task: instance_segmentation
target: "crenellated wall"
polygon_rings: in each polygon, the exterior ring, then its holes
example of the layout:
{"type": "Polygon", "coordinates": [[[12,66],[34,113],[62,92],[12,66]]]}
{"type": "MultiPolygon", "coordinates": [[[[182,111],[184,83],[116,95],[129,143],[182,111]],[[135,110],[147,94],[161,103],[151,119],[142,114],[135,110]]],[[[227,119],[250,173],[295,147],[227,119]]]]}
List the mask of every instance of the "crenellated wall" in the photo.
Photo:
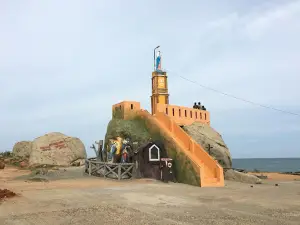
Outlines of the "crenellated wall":
{"type": "MultiPolygon", "coordinates": [[[[185,107],[173,105],[163,104],[158,103],[156,106],[157,112],[161,112],[164,113],[175,121],[175,123],[179,125],[179,126],[184,125],[189,125],[193,123],[194,122],[200,122],[205,124],[210,125],[210,114],[208,111],[196,109],[185,107]]],[[[128,119],[133,118],[141,108],[140,109],[140,104],[139,102],[131,101],[124,101],[119,103],[112,106],[112,110],[113,118],[128,119]]]]}
{"type": "Polygon", "coordinates": [[[210,114],[208,111],[196,109],[185,107],[173,105],[165,104],[160,104],[158,103],[156,107],[157,111],[157,112],[161,112],[164,113],[174,120],[178,125],[189,125],[193,123],[194,122],[199,122],[204,123],[210,125],[210,114]]]}

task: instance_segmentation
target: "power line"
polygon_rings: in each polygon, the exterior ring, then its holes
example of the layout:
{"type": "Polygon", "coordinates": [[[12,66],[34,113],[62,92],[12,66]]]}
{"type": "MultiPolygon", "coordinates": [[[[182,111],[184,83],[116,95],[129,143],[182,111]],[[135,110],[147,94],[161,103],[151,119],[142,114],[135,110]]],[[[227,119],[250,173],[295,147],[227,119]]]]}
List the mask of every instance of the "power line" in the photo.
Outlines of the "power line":
{"type": "Polygon", "coordinates": [[[300,114],[299,114],[292,112],[275,108],[271,106],[265,105],[258,103],[242,98],[226,93],[215,89],[204,85],[199,83],[195,81],[193,81],[187,78],[180,75],[175,74],[177,73],[172,73],[175,75],[187,81],[202,87],[209,90],[223,95],[229,97],[254,105],[264,108],[269,109],[283,113],[284,113],[296,116],[300,116],[300,114]]]}

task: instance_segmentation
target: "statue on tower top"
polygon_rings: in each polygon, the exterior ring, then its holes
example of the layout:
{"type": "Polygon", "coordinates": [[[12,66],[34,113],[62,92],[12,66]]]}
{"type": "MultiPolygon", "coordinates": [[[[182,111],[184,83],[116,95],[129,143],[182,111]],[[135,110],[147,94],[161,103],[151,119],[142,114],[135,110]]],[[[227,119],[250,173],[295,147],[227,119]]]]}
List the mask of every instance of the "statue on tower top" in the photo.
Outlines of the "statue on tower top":
{"type": "Polygon", "coordinates": [[[159,51],[157,51],[156,57],[156,61],[155,64],[156,62],[155,69],[157,71],[161,71],[161,52],[159,51]]]}

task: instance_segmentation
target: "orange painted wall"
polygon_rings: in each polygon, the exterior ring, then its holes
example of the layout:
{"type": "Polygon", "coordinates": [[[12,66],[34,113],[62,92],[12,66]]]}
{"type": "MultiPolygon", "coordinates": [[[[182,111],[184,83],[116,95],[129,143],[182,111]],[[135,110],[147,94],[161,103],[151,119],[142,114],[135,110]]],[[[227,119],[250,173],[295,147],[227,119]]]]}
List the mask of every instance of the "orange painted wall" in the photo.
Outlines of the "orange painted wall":
{"type": "Polygon", "coordinates": [[[121,116],[121,118],[127,120],[125,119],[130,119],[134,117],[140,109],[140,104],[139,102],[131,101],[125,101],[118,103],[112,106],[112,113],[113,119],[116,111],[116,110],[120,110],[121,116]]]}
{"type": "Polygon", "coordinates": [[[199,122],[204,123],[210,125],[210,114],[208,111],[196,109],[185,107],[173,105],[163,104],[157,104],[156,109],[157,107],[157,112],[161,112],[166,114],[171,118],[179,125],[189,125],[193,123],[194,122],[199,122]]]}

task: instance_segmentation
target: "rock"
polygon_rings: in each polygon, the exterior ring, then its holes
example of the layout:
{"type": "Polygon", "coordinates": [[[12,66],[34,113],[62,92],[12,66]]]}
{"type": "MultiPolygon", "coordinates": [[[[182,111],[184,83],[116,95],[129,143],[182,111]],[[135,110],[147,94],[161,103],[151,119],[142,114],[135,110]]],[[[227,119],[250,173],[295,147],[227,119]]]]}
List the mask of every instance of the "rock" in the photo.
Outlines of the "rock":
{"type": "Polygon", "coordinates": [[[211,127],[205,124],[199,123],[200,122],[196,122],[190,125],[186,126],[183,127],[183,128],[187,134],[188,134],[209,153],[212,157],[216,159],[223,168],[232,168],[232,161],[231,156],[229,150],[224,141],[221,135],[217,132],[211,127]],[[212,147],[209,152],[208,148],[209,144],[212,147]]]}
{"type": "Polygon", "coordinates": [[[19,165],[21,168],[25,168],[28,167],[28,163],[25,161],[23,161],[19,163],[19,165]]]}
{"type": "Polygon", "coordinates": [[[0,162],[0,169],[4,169],[5,167],[5,163],[4,162],[0,162]]]}
{"type": "Polygon", "coordinates": [[[48,178],[43,176],[36,176],[28,178],[28,181],[39,182],[49,182],[48,178]]]}
{"type": "Polygon", "coordinates": [[[226,171],[224,175],[226,175],[223,177],[227,180],[237,181],[240,182],[252,184],[260,184],[263,182],[259,178],[253,175],[236,171],[232,169],[230,169],[226,171]]]}
{"type": "Polygon", "coordinates": [[[33,172],[33,174],[38,175],[46,175],[48,173],[48,169],[46,168],[39,168],[41,169],[37,169],[37,170],[33,172]]]}
{"type": "Polygon", "coordinates": [[[149,130],[145,125],[145,121],[141,119],[137,118],[136,119],[128,120],[116,119],[112,119],[109,123],[107,127],[107,131],[105,137],[105,143],[104,147],[106,148],[108,143],[109,143],[109,139],[116,137],[129,138],[133,142],[138,142],[139,144],[143,144],[147,142],[151,137],[152,136],[149,132],[149,130]]]}
{"type": "Polygon", "coordinates": [[[72,166],[77,166],[77,167],[85,165],[85,159],[77,159],[79,160],[75,160],[72,164],[72,166]]]}
{"type": "Polygon", "coordinates": [[[32,143],[32,150],[29,159],[29,166],[34,167],[43,165],[66,166],[70,166],[72,162],[73,162],[79,159],[86,159],[86,152],[85,147],[82,142],[78,138],[72,137],[67,136],[61,133],[55,132],[54,133],[50,133],[40,137],[36,138],[32,143]]]}
{"type": "Polygon", "coordinates": [[[17,142],[14,146],[12,152],[14,156],[24,158],[28,158],[30,156],[32,148],[32,142],[30,141],[20,141],[22,142],[17,142]]]}
{"type": "Polygon", "coordinates": [[[80,162],[73,162],[71,165],[75,167],[76,167],[80,166],[80,162]]]}
{"type": "Polygon", "coordinates": [[[4,158],[4,163],[8,163],[12,160],[11,159],[7,158],[5,160],[4,158]]]}

